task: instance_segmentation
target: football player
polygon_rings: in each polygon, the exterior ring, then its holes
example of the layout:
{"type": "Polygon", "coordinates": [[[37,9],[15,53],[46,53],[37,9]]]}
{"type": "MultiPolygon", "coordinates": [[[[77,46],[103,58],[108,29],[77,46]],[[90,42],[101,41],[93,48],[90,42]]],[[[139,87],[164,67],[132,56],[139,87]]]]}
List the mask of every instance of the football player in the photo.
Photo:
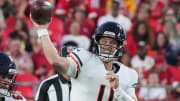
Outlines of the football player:
{"type": "Polygon", "coordinates": [[[12,60],[7,54],[0,52],[0,101],[26,101],[24,97],[22,95],[18,94],[14,91],[13,92],[13,88],[15,87],[15,79],[17,75],[17,74],[14,62],[12,60]]]}
{"type": "Polygon", "coordinates": [[[138,77],[136,72],[133,70],[116,61],[118,57],[122,55],[122,53],[125,43],[125,32],[121,25],[117,23],[111,22],[107,22],[98,27],[95,36],[94,40],[96,44],[96,54],[91,53],[83,49],[79,48],[75,49],[74,51],[70,53],[69,57],[65,58],[59,56],[56,49],[50,40],[49,34],[47,29],[49,24],[44,24],[38,25],[33,19],[31,14],[31,19],[34,25],[37,30],[37,33],[39,37],[43,47],[44,53],[50,64],[54,66],[57,71],[63,72],[72,77],[71,80],[72,84],[71,97],[71,101],[137,101],[135,94],[135,90],[134,86],[137,82],[138,77]]]}

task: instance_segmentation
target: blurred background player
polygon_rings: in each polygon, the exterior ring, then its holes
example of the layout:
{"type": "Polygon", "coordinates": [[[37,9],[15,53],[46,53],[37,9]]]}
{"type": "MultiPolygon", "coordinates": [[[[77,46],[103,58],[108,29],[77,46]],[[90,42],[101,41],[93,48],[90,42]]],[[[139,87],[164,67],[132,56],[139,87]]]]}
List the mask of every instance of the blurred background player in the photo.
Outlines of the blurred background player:
{"type": "Polygon", "coordinates": [[[7,54],[0,52],[0,101],[26,101],[24,97],[19,94],[16,94],[15,90],[14,92],[13,90],[15,86],[15,80],[17,75],[16,68],[16,67],[13,61],[12,62],[12,58],[7,55],[7,54]]]}

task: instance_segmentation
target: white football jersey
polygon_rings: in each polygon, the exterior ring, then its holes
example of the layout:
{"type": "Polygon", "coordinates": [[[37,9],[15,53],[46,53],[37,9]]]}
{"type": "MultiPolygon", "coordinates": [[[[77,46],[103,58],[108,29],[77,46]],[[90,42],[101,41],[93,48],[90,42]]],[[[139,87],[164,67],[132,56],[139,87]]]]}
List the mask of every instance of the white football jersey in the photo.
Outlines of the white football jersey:
{"type": "Polygon", "coordinates": [[[26,101],[26,99],[22,96],[23,99],[15,99],[12,97],[5,97],[5,101],[26,101]]]}
{"type": "MultiPolygon", "coordinates": [[[[71,97],[71,101],[116,101],[114,97],[114,92],[110,85],[109,81],[105,79],[105,75],[108,71],[105,68],[103,63],[98,56],[87,51],[83,49],[78,49],[80,48],[76,49],[66,58],[70,61],[69,71],[66,73],[73,78],[71,79],[72,83],[71,97]]],[[[137,83],[138,78],[137,73],[133,70],[126,67],[122,64],[118,62],[114,62],[113,65],[113,66],[118,67],[116,71],[116,74],[119,75],[119,87],[121,87],[128,95],[136,97],[135,96],[135,88],[132,86],[137,83]]]]}

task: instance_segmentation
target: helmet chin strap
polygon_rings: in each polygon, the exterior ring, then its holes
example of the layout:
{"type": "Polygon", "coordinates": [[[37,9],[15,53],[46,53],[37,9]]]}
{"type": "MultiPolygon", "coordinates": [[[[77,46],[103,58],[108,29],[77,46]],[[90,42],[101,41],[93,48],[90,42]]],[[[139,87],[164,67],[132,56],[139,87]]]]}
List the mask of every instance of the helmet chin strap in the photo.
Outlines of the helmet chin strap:
{"type": "Polygon", "coordinates": [[[114,58],[113,55],[105,54],[100,54],[99,56],[102,61],[105,62],[114,61],[118,59],[116,58],[114,58]]]}
{"type": "Polygon", "coordinates": [[[112,55],[110,54],[101,54],[100,51],[100,46],[98,45],[99,52],[99,56],[102,61],[105,62],[114,61],[118,59],[115,57],[114,56],[117,51],[117,49],[114,51],[112,55]]]}

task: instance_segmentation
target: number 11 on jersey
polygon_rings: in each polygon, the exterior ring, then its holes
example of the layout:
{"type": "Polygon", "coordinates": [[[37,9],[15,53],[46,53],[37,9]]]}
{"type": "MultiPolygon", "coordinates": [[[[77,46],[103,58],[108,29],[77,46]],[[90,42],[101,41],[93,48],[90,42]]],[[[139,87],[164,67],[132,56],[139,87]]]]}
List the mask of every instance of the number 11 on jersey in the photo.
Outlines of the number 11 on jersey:
{"type": "MultiPolygon", "coordinates": [[[[100,85],[100,87],[98,95],[97,101],[102,101],[104,94],[106,86],[104,85],[100,85]]],[[[109,92],[109,94],[108,101],[113,101],[114,96],[114,92],[112,88],[111,88],[109,92]]]]}

